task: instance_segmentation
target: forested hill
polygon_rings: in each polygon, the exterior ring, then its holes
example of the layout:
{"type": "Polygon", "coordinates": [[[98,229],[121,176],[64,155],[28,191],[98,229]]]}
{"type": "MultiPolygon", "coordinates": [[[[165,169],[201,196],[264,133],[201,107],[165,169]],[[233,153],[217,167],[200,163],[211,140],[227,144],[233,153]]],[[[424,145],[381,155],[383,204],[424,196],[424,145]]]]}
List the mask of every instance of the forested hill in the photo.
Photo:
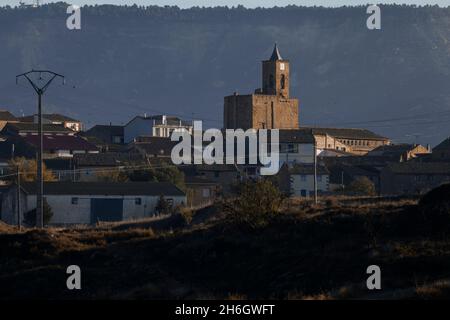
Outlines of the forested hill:
{"type": "Polygon", "coordinates": [[[382,30],[372,32],[366,28],[366,7],[321,8],[292,6],[272,9],[219,8],[194,8],[183,10],[176,7],[99,6],[82,8],[82,28],[79,32],[66,29],[66,4],[60,3],[34,8],[0,8],[0,108],[9,108],[18,115],[35,111],[36,99],[32,90],[24,83],[15,84],[15,75],[33,68],[49,68],[67,76],[67,85],[63,87],[55,82],[45,95],[46,111],[64,113],[83,120],[88,127],[96,123],[124,123],[137,114],[167,113],[204,119],[207,126],[221,127],[223,97],[234,92],[249,93],[260,87],[261,61],[270,57],[274,42],[278,43],[282,56],[291,62],[291,94],[300,99],[300,124],[307,125],[365,127],[399,141],[435,144],[450,134],[450,8],[397,6],[382,6],[382,30]]]}

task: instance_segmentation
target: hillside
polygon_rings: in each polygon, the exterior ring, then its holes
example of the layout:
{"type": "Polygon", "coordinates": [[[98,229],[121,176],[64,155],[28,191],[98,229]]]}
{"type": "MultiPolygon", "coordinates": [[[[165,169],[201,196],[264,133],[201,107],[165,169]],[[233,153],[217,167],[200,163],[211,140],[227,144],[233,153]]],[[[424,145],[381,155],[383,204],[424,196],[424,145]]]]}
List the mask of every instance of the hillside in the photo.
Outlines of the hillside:
{"type": "Polygon", "coordinates": [[[50,68],[65,75],[68,82],[64,88],[54,83],[44,100],[48,112],[58,111],[83,120],[88,128],[96,123],[125,123],[136,114],[167,112],[189,118],[203,118],[206,126],[221,127],[223,97],[233,92],[248,93],[260,86],[260,61],[269,58],[274,42],[278,43],[283,57],[291,60],[292,94],[300,99],[300,124],[307,125],[365,127],[399,141],[435,144],[449,135],[448,124],[450,117],[450,8],[395,6],[382,6],[382,31],[369,31],[365,26],[367,16],[365,7],[321,8],[286,7],[269,9],[221,8],[195,8],[183,10],[173,7],[151,7],[147,8],[106,6],[86,7],[82,8],[82,31],[66,30],[66,4],[54,4],[28,9],[0,8],[0,108],[9,108],[17,114],[34,112],[36,102],[34,95],[26,83],[15,85],[15,75],[32,68],[50,68]],[[398,119],[384,122],[373,121],[378,119],[398,119]]]}
{"type": "Polygon", "coordinates": [[[73,298],[162,299],[238,298],[261,299],[349,299],[353,298],[410,299],[449,298],[450,282],[448,271],[450,266],[450,244],[448,222],[436,225],[435,221],[426,219],[413,200],[370,202],[363,204],[358,202],[334,203],[312,207],[294,203],[268,226],[257,229],[248,229],[231,224],[219,214],[215,218],[172,230],[168,227],[144,228],[142,224],[108,225],[92,228],[29,230],[18,232],[13,227],[0,226],[0,270],[0,298],[5,299],[38,297],[61,299],[73,298]],[[66,289],[66,266],[78,264],[82,270],[82,291],[70,291],[66,289]],[[373,264],[379,265],[382,271],[382,291],[368,291],[365,286],[367,277],[366,268],[373,264]]]}

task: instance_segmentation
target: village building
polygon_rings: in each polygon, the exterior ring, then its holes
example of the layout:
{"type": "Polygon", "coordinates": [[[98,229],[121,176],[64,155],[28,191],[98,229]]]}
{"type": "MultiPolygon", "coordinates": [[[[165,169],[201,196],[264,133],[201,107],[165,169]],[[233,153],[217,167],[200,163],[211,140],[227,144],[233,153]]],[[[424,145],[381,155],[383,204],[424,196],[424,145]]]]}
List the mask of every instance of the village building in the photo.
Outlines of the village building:
{"type": "MultiPolygon", "coordinates": [[[[157,215],[157,207],[161,196],[173,207],[186,204],[186,194],[171,183],[155,182],[130,182],[124,183],[102,182],[45,182],[44,187],[44,196],[53,213],[49,225],[92,224],[101,221],[119,221],[145,218],[157,215]]],[[[2,193],[1,213],[0,220],[10,224],[17,224],[17,185],[13,185],[2,193]]],[[[20,219],[24,219],[26,213],[36,208],[36,200],[37,184],[33,182],[22,182],[20,196],[20,219]]]]}
{"type": "Polygon", "coordinates": [[[216,182],[207,179],[203,177],[189,176],[185,176],[185,183],[187,190],[187,206],[193,208],[203,207],[212,204],[216,200],[220,193],[220,185],[216,182]]]}
{"type": "Polygon", "coordinates": [[[12,123],[19,122],[19,120],[10,112],[6,110],[0,110],[0,131],[2,130],[7,123],[12,123]]]}
{"type": "Polygon", "coordinates": [[[147,163],[145,157],[139,154],[122,152],[107,152],[109,153],[89,154],[78,154],[74,155],[72,164],[73,176],[73,181],[79,181],[83,182],[94,181],[99,181],[99,179],[108,175],[108,173],[113,173],[114,169],[119,170],[133,167],[146,169],[142,166],[147,163]]]}
{"type": "MultiPolygon", "coordinates": [[[[49,124],[60,125],[73,131],[78,132],[82,130],[82,122],[78,120],[71,118],[67,116],[55,113],[50,114],[42,114],[42,124],[49,124]]],[[[29,123],[33,123],[38,124],[38,114],[33,115],[20,117],[17,119],[21,122],[29,123]]]]}
{"type": "Polygon", "coordinates": [[[408,195],[413,195],[422,194],[444,183],[450,183],[450,162],[426,162],[408,161],[410,162],[391,163],[384,168],[381,173],[381,193],[387,195],[397,194],[408,195]]]}
{"type": "Polygon", "coordinates": [[[432,149],[432,153],[431,157],[433,160],[442,161],[450,161],[450,137],[440,143],[435,147],[432,149]]]}
{"type": "Polygon", "coordinates": [[[359,179],[363,178],[367,178],[372,182],[376,192],[379,193],[380,191],[380,179],[381,170],[373,166],[367,165],[351,165],[339,163],[332,165],[327,165],[327,169],[329,170],[330,174],[330,191],[341,192],[345,192],[352,182],[359,179]]]}
{"type": "Polygon", "coordinates": [[[185,130],[191,134],[193,127],[191,121],[186,121],[174,116],[162,115],[149,116],[145,115],[143,116],[136,116],[124,126],[124,142],[129,143],[139,136],[164,137],[167,138],[171,136],[172,132],[185,130]]]}
{"type": "MultiPolygon", "coordinates": [[[[281,168],[277,176],[280,190],[283,192],[292,196],[296,196],[309,198],[314,196],[314,176],[315,172],[313,164],[306,164],[294,164],[292,165],[284,164],[281,168]]],[[[317,164],[317,190],[319,195],[327,194],[330,190],[329,181],[329,172],[323,164],[317,164]]]]}
{"type": "Polygon", "coordinates": [[[279,161],[281,166],[285,163],[289,164],[302,163],[308,163],[310,164],[314,162],[314,150],[315,138],[311,130],[303,129],[298,129],[294,130],[279,130],[279,161]]]}
{"type": "Polygon", "coordinates": [[[179,142],[173,141],[167,137],[144,137],[140,136],[135,138],[132,142],[128,144],[124,151],[130,153],[134,153],[139,154],[147,158],[170,158],[171,156],[172,148],[179,142]]]}
{"type": "MultiPolygon", "coordinates": [[[[74,161],[72,157],[64,157],[60,158],[51,158],[43,159],[43,162],[47,170],[51,171],[57,181],[75,181],[75,172],[73,171],[74,167],[73,163],[74,161]]],[[[76,156],[77,154],[73,155],[76,156]]]]}
{"type": "Polygon", "coordinates": [[[391,159],[391,161],[399,162],[408,161],[422,155],[431,153],[430,146],[426,147],[419,144],[391,144],[387,145],[380,146],[368,152],[366,156],[379,157],[383,157],[391,159]]]}
{"type": "Polygon", "coordinates": [[[120,125],[111,125],[96,125],[86,131],[78,133],[78,134],[91,143],[95,145],[102,152],[115,152],[123,150],[124,138],[124,127],[120,125]]]}
{"type": "Polygon", "coordinates": [[[351,128],[333,128],[311,127],[301,127],[312,131],[316,140],[317,148],[319,156],[325,151],[330,150],[336,150],[346,152],[347,154],[360,155],[365,155],[370,151],[378,147],[391,144],[388,138],[384,137],[365,129],[351,128]]]}
{"type": "Polygon", "coordinates": [[[224,194],[228,194],[233,192],[235,186],[240,182],[243,177],[243,170],[236,165],[218,164],[206,165],[208,164],[203,164],[199,165],[182,165],[177,168],[185,175],[185,179],[189,179],[192,177],[202,178],[220,185],[220,192],[224,194]]]}
{"type": "MultiPolygon", "coordinates": [[[[98,153],[96,146],[76,135],[74,131],[60,125],[47,124],[43,126],[43,158],[67,157],[71,157],[75,154],[80,153],[98,153]]],[[[0,158],[10,156],[10,158],[18,157],[35,158],[39,144],[38,125],[33,123],[18,123],[8,123],[1,132],[3,141],[0,141],[0,150],[2,154],[0,158]]]]}
{"type": "Polygon", "coordinates": [[[281,56],[276,44],[270,59],[262,62],[262,88],[256,89],[253,94],[241,95],[235,93],[224,98],[224,129],[247,129],[251,128],[260,129],[294,129],[298,128],[298,100],[294,98],[290,98],[290,64],[288,60],[284,60],[281,56]]]}

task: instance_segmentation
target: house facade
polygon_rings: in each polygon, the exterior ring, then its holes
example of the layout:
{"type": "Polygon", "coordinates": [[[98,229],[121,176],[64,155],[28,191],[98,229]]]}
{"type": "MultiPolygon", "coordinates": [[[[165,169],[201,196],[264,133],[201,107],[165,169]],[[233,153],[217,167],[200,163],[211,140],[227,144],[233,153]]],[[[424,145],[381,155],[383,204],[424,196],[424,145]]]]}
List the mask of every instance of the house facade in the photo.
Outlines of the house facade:
{"type": "MultiPolygon", "coordinates": [[[[292,196],[306,197],[306,198],[314,196],[314,164],[295,164],[291,165],[285,164],[281,168],[278,177],[278,181],[280,190],[292,196]]],[[[324,165],[318,164],[317,167],[317,189],[319,194],[324,194],[329,192],[330,190],[329,180],[330,176],[329,172],[324,165]]]]}

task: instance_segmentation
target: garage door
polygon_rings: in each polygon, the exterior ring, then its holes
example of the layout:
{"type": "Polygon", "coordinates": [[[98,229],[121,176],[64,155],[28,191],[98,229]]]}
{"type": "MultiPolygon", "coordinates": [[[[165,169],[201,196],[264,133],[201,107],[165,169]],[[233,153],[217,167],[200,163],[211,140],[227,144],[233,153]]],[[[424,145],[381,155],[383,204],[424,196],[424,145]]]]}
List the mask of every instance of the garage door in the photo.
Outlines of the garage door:
{"type": "Polygon", "coordinates": [[[123,199],[91,199],[91,223],[95,223],[99,221],[119,221],[123,220],[123,199]]]}

